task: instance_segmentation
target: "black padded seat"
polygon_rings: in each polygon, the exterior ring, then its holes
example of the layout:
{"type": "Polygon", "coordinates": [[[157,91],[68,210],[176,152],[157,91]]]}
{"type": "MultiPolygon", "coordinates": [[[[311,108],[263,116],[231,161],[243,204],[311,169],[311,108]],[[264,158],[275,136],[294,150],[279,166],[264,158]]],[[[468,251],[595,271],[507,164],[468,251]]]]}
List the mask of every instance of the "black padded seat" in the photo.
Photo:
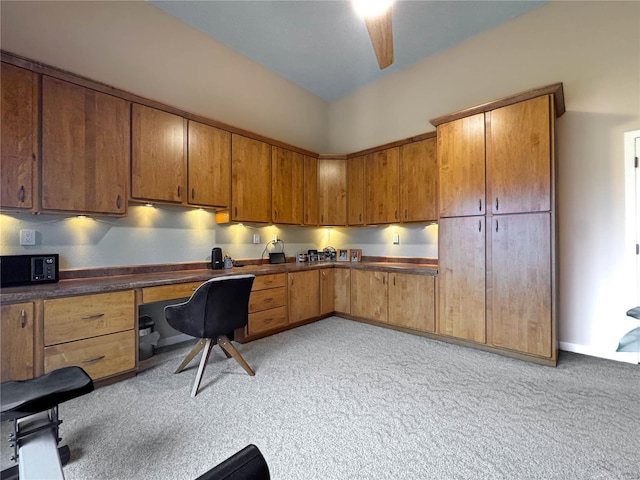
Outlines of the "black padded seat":
{"type": "Polygon", "coordinates": [[[3,382],[0,386],[1,421],[13,420],[44,411],[55,407],[59,404],[82,395],[92,392],[94,388],[92,379],[81,367],[72,366],[58,369],[41,376],[27,380],[3,382]]]}

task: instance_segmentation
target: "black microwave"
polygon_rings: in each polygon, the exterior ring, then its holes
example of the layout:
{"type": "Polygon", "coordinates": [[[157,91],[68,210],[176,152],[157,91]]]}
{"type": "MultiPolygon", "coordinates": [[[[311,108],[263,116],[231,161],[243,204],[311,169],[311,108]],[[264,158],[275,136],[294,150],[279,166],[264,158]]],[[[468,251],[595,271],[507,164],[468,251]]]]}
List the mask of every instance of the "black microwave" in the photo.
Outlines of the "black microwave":
{"type": "Polygon", "coordinates": [[[59,278],[59,254],[35,254],[33,255],[6,255],[0,256],[0,279],[1,287],[57,282],[59,278]]]}

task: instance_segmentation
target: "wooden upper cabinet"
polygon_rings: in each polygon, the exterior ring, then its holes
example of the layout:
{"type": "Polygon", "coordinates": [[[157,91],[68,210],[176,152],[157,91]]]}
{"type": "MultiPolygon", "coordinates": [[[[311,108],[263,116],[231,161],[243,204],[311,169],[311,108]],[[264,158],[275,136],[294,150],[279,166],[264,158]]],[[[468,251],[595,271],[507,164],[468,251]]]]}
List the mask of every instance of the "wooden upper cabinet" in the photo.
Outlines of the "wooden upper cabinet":
{"type": "Polygon", "coordinates": [[[403,145],[400,150],[400,201],[401,221],[406,222],[413,222],[437,220],[438,216],[437,201],[437,188],[438,174],[436,148],[437,142],[436,137],[403,145]]]}
{"type": "Polygon", "coordinates": [[[43,76],[42,85],[42,210],[104,214],[125,215],[127,210],[129,174],[130,117],[129,105],[127,101],[61,80],[43,76]]]}
{"type": "Polygon", "coordinates": [[[303,155],[275,146],[271,146],[271,170],[272,214],[271,219],[274,223],[299,225],[303,223],[303,175],[304,168],[303,155]]]}
{"type": "Polygon", "coordinates": [[[335,225],[346,225],[347,202],[346,195],[347,159],[321,159],[318,160],[318,192],[319,214],[319,224],[328,226],[335,225]]]}
{"type": "Polygon", "coordinates": [[[470,217],[442,218],[439,222],[438,306],[437,325],[437,333],[480,343],[486,342],[485,292],[485,216],[470,217]]]}
{"type": "Polygon", "coordinates": [[[316,157],[304,156],[303,167],[303,225],[318,225],[318,161],[316,157]]]}
{"type": "Polygon", "coordinates": [[[487,200],[490,204],[489,209],[494,214],[546,211],[551,210],[551,172],[552,166],[551,133],[553,129],[553,101],[550,94],[497,109],[487,113],[487,200]]]}
{"type": "Polygon", "coordinates": [[[365,162],[365,156],[359,156],[348,159],[347,164],[347,188],[348,192],[347,199],[348,208],[347,221],[348,225],[364,225],[365,221],[365,162]]]}
{"type": "Polygon", "coordinates": [[[399,208],[399,148],[395,147],[367,155],[365,162],[365,182],[366,224],[392,223],[400,221],[399,208]]]}
{"type": "Polygon", "coordinates": [[[131,180],[132,190],[131,195],[133,199],[155,201],[171,203],[186,203],[186,183],[185,138],[186,120],[179,116],[156,109],[133,103],[132,110],[132,127],[131,131],[132,139],[131,180]]]}
{"type": "Polygon", "coordinates": [[[230,197],[231,133],[198,122],[188,121],[188,194],[187,203],[197,205],[216,207],[229,207],[230,197]]]}
{"type": "Polygon", "coordinates": [[[232,163],[231,202],[231,221],[267,223],[271,222],[271,146],[266,143],[232,133],[232,163]]]}
{"type": "Polygon", "coordinates": [[[487,271],[489,301],[487,320],[490,343],[495,346],[544,357],[551,357],[554,351],[552,339],[552,316],[551,217],[549,213],[530,213],[530,214],[495,216],[491,218],[491,260],[487,271]]]}
{"type": "Polygon", "coordinates": [[[37,132],[38,124],[38,86],[37,77],[33,72],[7,64],[1,63],[1,100],[0,107],[1,117],[0,142],[1,164],[0,209],[35,209],[34,193],[36,189],[37,169],[38,136],[37,132]]]}
{"type": "Polygon", "coordinates": [[[485,211],[485,115],[481,113],[438,125],[437,130],[437,153],[439,173],[439,211],[440,217],[447,217],[477,215],[483,215],[485,211]]]}

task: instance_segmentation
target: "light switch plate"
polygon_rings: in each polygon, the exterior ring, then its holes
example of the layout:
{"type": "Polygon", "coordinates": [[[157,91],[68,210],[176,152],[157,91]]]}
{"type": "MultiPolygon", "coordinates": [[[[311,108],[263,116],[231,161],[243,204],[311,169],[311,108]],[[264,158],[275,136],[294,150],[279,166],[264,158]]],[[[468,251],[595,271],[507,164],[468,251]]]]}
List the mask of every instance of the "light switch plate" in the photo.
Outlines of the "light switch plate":
{"type": "Polygon", "coordinates": [[[32,229],[20,229],[20,245],[25,246],[32,246],[36,244],[36,231],[32,229]]]}
{"type": "Polygon", "coordinates": [[[260,235],[258,234],[253,234],[253,243],[255,244],[259,244],[260,242],[260,235]]]}
{"type": "Polygon", "coordinates": [[[399,244],[399,234],[393,234],[393,244],[399,244]]]}

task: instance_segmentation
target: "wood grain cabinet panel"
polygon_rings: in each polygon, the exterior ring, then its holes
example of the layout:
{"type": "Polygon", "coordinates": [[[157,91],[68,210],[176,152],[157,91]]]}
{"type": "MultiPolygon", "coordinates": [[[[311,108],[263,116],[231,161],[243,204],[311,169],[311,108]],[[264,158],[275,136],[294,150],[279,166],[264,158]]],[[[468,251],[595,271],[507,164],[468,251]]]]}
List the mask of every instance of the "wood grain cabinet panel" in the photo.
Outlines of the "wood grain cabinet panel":
{"type": "Polygon", "coordinates": [[[271,158],[272,212],[271,218],[274,223],[299,225],[303,223],[303,183],[304,160],[303,155],[278,147],[272,146],[271,158]]]}
{"type": "Polygon", "coordinates": [[[320,270],[320,315],[330,314],[335,311],[335,270],[332,268],[324,268],[320,270]]]}
{"type": "Polygon", "coordinates": [[[347,268],[334,268],[334,292],[335,296],[334,301],[334,310],[339,313],[351,314],[351,270],[347,268]]]}
{"type": "Polygon", "coordinates": [[[318,160],[318,190],[319,224],[324,226],[343,225],[347,225],[347,160],[343,159],[321,159],[318,160]]]}
{"type": "Polygon", "coordinates": [[[142,299],[140,303],[143,304],[158,302],[168,300],[189,298],[193,293],[203,282],[197,281],[199,282],[193,282],[147,287],[142,288],[142,299]]]}
{"type": "Polygon", "coordinates": [[[42,210],[119,215],[124,216],[127,210],[129,175],[130,118],[129,103],[122,99],[50,77],[42,76],[42,210]]]}
{"type": "Polygon", "coordinates": [[[438,173],[436,149],[437,141],[435,137],[403,145],[400,149],[400,201],[401,221],[406,222],[433,221],[438,219],[437,198],[437,187],[438,173]]]}
{"type": "Polygon", "coordinates": [[[435,276],[425,275],[390,273],[388,290],[389,314],[389,324],[396,325],[420,331],[434,332],[435,328],[435,276]]]}
{"type": "Polygon", "coordinates": [[[0,130],[1,179],[0,190],[0,208],[12,210],[30,210],[36,207],[34,196],[36,189],[37,172],[38,132],[38,86],[37,77],[33,72],[7,64],[2,63],[0,74],[2,80],[0,84],[1,94],[0,112],[2,128],[0,130]]]}
{"type": "Polygon", "coordinates": [[[481,113],[442,124],[437,127],[437,153],[439,173],[439,217],[447,217],[477,215],[483,215],[485,211],[485,115],[481,113]]]}
{"type": "Polygon", "coordinates": [[[399,148],[395,147],[367,155],[365,161],[365,196],[366,224],[374,224],[392,223],[400,221],[399,208],[399,148]]]}
{"type": "Polygon", "coordinates": [[[232,133],[232,154],[231,213],[231,220],[262,223],[271,223],[271,148],[268,144],[232,133]]]}
{"type": "Polygon", "coordinates": [[[132,370],[136,367],[136,339],[137,331],[133,330],[123,331],[123,332],[45,347],[44,352],[44,371],[47,373],[58,368],[69,366],[80,366],[95,380],[132,370]]]}
{"type": "Polygon", "coordinates": [[[44,301],[44,345],[50,345],[103,335],[133,328],[137,317],[135,309],[135,300],[134,291],[126,291],[52,299],[44,301]]]}
{"type": "Polygon", "coordinates": [[[500,108],[487,113],[487,177],[489,209],[494,214],[503,214],[527,212],[547,211],[551,210],[551,135],[553,102],[551,96],[544,96],[500,108]]]}
{"type": "Polygon", "coordinates": [[[279,328],[285,327],[288,323],[287,316],[287,308],[284,306],[260,311],[249,314],[247,329],[248,335],[254,335],[258,334],[279,328]]]}
{"type": "Polygon", "coordinates": [[[320,312],[320,281],[319,270],[311,270],[300,272],[292,272],[288,274],[288,297],[289,323],[292,324],[319,316],[320,312]]]}
{"type": "Polygon", "coordinates": [[[231,133],[198,122],[188,121],[188,196],[187,203],[211,207],[228,207],[230,200],[231,133]]]}
{"type": "Polygon", "coordinates": [[[485,301],[485,216],[478,217],[466,217],[444,218],[439,221],[438,307],[437,333],[484,344],[486,340],[485,301]]]}
{"type": "Polygon", "coordinates": [[[347,200],[348,210],[347,219],[348,225],[364,225],[365,221],[365,156],[359,156],[348,159],[347,164],[347,191],[348,189],[347,200]]]}
{"type": "Polygon", "coordinates": [[[386,323],[388,322],[388,276],[387,272],[358,270],[351,270],[351,314],[355,316],[386,323]]]}
{"type": "Polygon", "coordinates": [[[5,305],[0,306],[0,353],[1,381],[20,380],[33,378],[35,373],[34,368],[34,303],[29,302],[21,304],[5,305]]]}
{"type": "Polygon", "coordinates": [[[496,216],[492,217],[491,236],[491,260],[488,273],[488,325],[491,345],[539,356],[550,357],[552,353],[552,336],[551,225],[549,213],[531,213],[531,214],[496,216]]]}
{"type": "Polygon", "coordinates": [[[303,193],[304,197],[303,202],[303,225],[318,225],[318,161],[316,157],[304,156],[304,163],[303,174],[304,178],[303,185],[303,193]]]}
{"type": "Polygon", "coordinates": [[[179,116],[167,112],[137,104],[132,104],[132,127],[131,131],[132,145],[131,172],[132,198],[140,200],[157,201],[164,203],[184,203],[186,196],[186,147],[185,140],[186,120],[179,116]]]}

